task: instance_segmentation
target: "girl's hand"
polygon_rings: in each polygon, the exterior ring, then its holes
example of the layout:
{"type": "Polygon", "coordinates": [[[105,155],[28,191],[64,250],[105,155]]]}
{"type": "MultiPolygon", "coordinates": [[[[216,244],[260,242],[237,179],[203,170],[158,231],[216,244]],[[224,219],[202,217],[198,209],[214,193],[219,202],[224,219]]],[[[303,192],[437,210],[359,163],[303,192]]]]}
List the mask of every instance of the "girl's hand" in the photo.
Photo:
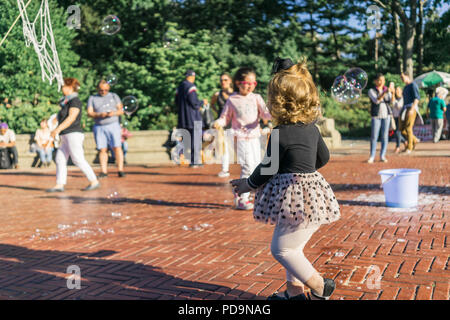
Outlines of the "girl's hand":
{"type": "Polygon", "coordinates": [[[51,135],[51,138],[55,139],[56,135],[60,134],[58,133],[60,132],[56,129],[52,131],[50,135],[51,135]]]}
{"type": "Polygon", "coordinates": [[[216,129],[220,129],[221,127],[216,120],[213,124],[213,127],[216,129]]]}
{"type": "Polygon", "coordinates": [[[246,181],[248,179],[244,178],[242,179],[237,179],[230,181],[231,184],[234,188],[234,192],[239,195],[243,193],[246,193],[251,191],[246,181]]]}

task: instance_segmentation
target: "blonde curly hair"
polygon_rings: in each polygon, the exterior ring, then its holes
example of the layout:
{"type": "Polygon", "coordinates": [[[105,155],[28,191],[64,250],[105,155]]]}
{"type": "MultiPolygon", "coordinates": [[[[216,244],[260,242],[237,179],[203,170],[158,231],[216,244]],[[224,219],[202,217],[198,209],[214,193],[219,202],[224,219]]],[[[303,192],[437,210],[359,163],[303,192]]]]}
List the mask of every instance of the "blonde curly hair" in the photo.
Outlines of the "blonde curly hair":
{"type": "Polygon", "coordinates": [[[277,72],[268,84],[268,107],[275,123],[276,124],[293,124],[300,121],[307,124],[315,121],[320,115],[320,106],[319,93],[307,68],[306,60],[304,59],[299,62],[288,69],[277,72]]]}

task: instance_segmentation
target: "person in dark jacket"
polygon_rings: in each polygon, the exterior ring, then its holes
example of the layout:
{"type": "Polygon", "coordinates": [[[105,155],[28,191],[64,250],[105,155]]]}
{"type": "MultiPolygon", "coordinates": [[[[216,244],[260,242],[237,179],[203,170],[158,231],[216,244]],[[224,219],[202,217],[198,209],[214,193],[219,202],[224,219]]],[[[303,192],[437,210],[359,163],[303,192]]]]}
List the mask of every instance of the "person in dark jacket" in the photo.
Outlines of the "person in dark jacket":
{"type": "Polygon", "coordinates": [[[201,162],[200,151],[201,153],[202,133],[202,121],[201,108],[208,103],[207,98],[202,101],[198,99],[196,86],[194,84],[196,75],[193,70],[189,70],[185,73],[186,79],[179,84],[176,93],[175,102],[178,109],[178,122],[177,129],[186,129],[189,133],[191,137],[191,160],[190,167],[197,167],[201,162]]]}

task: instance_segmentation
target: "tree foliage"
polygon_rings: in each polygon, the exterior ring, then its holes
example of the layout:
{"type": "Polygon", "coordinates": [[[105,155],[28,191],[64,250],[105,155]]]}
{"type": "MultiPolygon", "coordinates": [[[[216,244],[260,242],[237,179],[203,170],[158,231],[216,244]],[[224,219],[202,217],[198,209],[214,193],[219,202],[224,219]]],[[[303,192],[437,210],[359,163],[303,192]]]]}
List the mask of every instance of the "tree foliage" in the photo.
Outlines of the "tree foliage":
{"type": "MultiPolygon", "coordinates": [[[[132,95],[138,98],[140,109],[127,121],[130,129],[166,129],[176,125],[176,109],[174,103],[174,93],[186,69],[194,69],[198,75],[196,83],[200,98],[209,98],[218,88],[220,74],[225,71],[232,73],[242,66],[250,66],[256,70],[258,85],[256,90],[264,96],[270,76],[272,62],[276,56],[289,57],[296,60],[306,56],[311,73],[322,92],[322,104],[329,116],[337,117],[340,128],[364,127],[368,119],[367,102],[363,98],[357,105],[347,106],[334,102],[329,96],[329,90],[336,76],[343,74],[348,68],[357,66],[369,73],[369,87],[375,74],[373,33],[367,29],[367,6],[386,1],[326,0],[253,0],[249,1],[227,0],[96,0],[49,0],[56,43],[64,76],[76,76],[82,83],[80,95],[83,102],[94,92],[97,81],[111,74],[115,74],[119,81],[111,89],[122,97],[132,95]],[[121,29],[116,35],[105,35],[101,30],[103,18],[111,14],[118,16],[121,22],[121,29]],[[68,17],[67,8],[72,5],[80,6],[81,14],[81,29],[69,29],[66,25],[68,17]],[[169,30],[176,33],[179,39],[166,48],[164,38],[169,30]]],[[[54,85],[42,82],[39,64],[33,49],[25,46],[20,22],[0,49],[0,96],[19,105],[21,100],[27,112],[51,112],[44,106],[55,105],[61,94],[54,85]]],[[[429,1],[425,4],[423,72],[435,70],[450,72],[449,43],[449,10],[440,17],[437,13],[442,1],[429,1]]],[[[389,73],[396,82],[398,66],[392,13],[382,7],[382,30],[380,30],[378,72],[389,73]]],[[[19,12],[15,0],[4,0],[0,5],[0,36],[4,35],[19,12]]],[[[17,120],[17,132],[33,131],[33,120],[25,124],[17,120]]],[[[37,11],[38,0],[27,9],[31,16],[37,11]]],[[[411,0],[397,0],[398,4],[407,9],[411,0]]],[[[0,116],[5,118],[12,109],[4,109],[0,116]]],[[[90,130],[92,122],[85,118],[86,130],[90,130]]],[[[405,27],[401,24],[401,35],[405,27]]]]}

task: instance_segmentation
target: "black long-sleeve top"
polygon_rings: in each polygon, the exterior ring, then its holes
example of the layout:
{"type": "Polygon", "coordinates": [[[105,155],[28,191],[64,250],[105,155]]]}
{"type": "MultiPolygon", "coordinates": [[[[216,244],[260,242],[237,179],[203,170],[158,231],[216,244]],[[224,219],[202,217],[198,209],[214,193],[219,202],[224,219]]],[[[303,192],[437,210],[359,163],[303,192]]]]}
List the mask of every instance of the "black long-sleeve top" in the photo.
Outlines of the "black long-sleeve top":
{"type": "Polygon", "coordinates": [[[285,125],[280,125],[274,128],[274,130],[278,129],[279,137],[278,149],[279,153],[279,165],[278,170],[271,170],[270,175],[265,172],[260,172],[263,167],[266,171],[271,166],[272,160],[268,161],[271,155],[272,137],[276,136],[273,131],[270,137],[266,151],[265,160],[257,166],[247,181],[250,187],[257,188],[261,186],[269,180],[275,173],[311,173],[324,166],[329,160],[329,151],[317,127],[313,123],[309,124],[300,123],[285,125]]]}

